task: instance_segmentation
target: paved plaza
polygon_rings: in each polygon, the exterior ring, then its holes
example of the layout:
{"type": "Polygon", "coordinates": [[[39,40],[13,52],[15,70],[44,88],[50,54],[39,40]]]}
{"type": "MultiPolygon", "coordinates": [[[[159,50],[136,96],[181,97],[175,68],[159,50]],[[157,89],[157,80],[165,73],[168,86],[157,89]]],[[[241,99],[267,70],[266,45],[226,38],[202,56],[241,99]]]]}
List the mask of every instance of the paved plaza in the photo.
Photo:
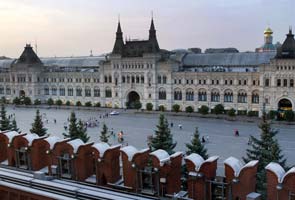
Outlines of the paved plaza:
{"type": "MultiPolygon", "coordinates": [[[[190,142],[193,133],[196,126],[199,127],[200,135],[209,136],[209,141],[206,145],[209,155],[216,155],[220,156],[219,163],[219,167],[223,168],[223,160],[230,156],[236,157],[240,159],[245,155],[248,141],[249,135],[253,135],[258,136],[259,130],[257,123],[242,122],[236,121],[229,121],[218,119],[211,119],[192,117],[167,116],[169,123],[173,122],[174,125],[171,129],[174,139],[177,142],[176,151],[186,151],[185,144],[190,142]],[[239,137],[234,137],[234,129],[238,129],[240,133],[239,137]],[[180,124],[183,126],[181,131],[178,126],[180,124]]],[[[110,131],[112,127],[115,134],[122,130],[124,133],[124,138],[127,143],[134,146],[139,149],[146,148],[147,137],[153,134],[158,120],[158,114],[135,114],[131,111],[120,111],[120,115],[110,116],[107,118],[100,118],[100,116],[112,110],[91,111],[87,110],[75,110],[77,118],[87,121],[91,118],[96,119],[100,122],[99,127],[92,128],[88,128],[88,134],[91,138],[90,140],[95,142],[99,141],[99,136],[102,123],[106,123],[110,131]]],[[[50,109],[39,109],[45,120],[44,124],[50,134],[62,137],[62,133],[65,132],[64,127],[70,114],[71,110],[59,109],[52,108],[50,109]],[[56,118],[56,124],[53,122],[56,118]]],[[[295,126],[287,125],[274,125],[272,126],[280,131],[277,137],[290,166],[295,164],[295,126]]],[[[15,114],[18,126],[23,132],[29,132],[34,118],[36,109],[30,108],[19,108],[7,107],[7,114],[15,114]]],[[[113,144],[118,143],[116,137],[111,137],[109,141],[113,144]]],[[[219,169],[219,174],[223,171],[219,169]]]]}

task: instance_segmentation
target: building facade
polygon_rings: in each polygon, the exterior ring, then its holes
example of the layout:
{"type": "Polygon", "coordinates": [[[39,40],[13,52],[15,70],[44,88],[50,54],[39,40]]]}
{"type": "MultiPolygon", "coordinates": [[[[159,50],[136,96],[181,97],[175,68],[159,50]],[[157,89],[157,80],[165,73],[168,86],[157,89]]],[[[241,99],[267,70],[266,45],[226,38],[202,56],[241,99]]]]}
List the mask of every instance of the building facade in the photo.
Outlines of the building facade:
{"type": "Polygon", "coordinates": [[[90,101],[94,104],[99,102],[102,106],[118,108],[134,107],[135,102],[141,102],[143,109],[148,102],[153,104],[153,109],[157,110],[160,106],[164,106],[166,110],[171,110],[174,104],[178,104],[183,111],[188,105],[196,110],[203,105],[213,108],[216,104],[223,104],[226,110],[233,108],[239,111],[256,111],[261,114],[262,109],[271,110],[294,110],[295,96],[294,84],[295,74],[295,42],[291,28],[284,42],[277,51],[216,53],[176,52],[160,49],[157,38],[153,19],[150,26],[148,40],[124,40],[120,22],[118,24],[115,42],[112,52],[103,56],[56,58],[39,58],[35,53],[30,45],[26,46],[19,59],[6,59],[0,60],[0,96],[12,101],[16,97],[29,96],[32,100],[39,99],[44,102],[48,99],[68,101],[74,104],[79,100],[83,104],[90,101]]]}

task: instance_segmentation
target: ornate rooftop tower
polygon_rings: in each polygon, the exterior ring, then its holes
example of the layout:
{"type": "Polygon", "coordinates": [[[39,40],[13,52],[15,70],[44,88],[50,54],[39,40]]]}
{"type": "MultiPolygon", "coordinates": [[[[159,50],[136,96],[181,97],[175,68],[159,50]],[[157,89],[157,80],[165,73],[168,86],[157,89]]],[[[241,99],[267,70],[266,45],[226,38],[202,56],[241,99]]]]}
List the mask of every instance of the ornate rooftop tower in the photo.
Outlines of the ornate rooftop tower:
{"type": "Polygon", "coordinates": [[[39,58],[33,50],[30,44],[26,44],[26,45],[23,52],[18,60],[17,59],[17,64],[42,64],[41,60],[39,58]]]}
{"type": "Polygon", "coordinates": [[[115,54],[122,54],[123,52],[124,47],[123,34],[121,28],[120,21],[118,21],[117,31],[116,34],[116,38],[114,46],[112,53],[115,54]]]}
{"type": "Polygon", "coordinates": [[[269,26],[264,32],[264,43],[261,47],[257,48],[256,47],[256,52],[267,52],[276,51],[276,49],[274,45],[273,44],[273,35],[272,37],[273,32],[271,28],[270,30],[269,26]]]}
{"type": "Polygon", "coordinates": [[[149,33],[149,40],[152,46],[152,51],[155,52],[159,51],[159,47],[156,35],[156,32],[153,19],[152,17],[149,33]]]}
{"type": "Polygon", "coordinates": [[[150,28],[149,31],[149,36],[148,40],[126,40],[124,44],[123,37],[123,35],[120,24],[119,20],[116,34],[116,38],[112,54],[118,54],[122,56],[123,57],[141,57],[145,54],[149,54],[152,53],[156,54],[160,52],[160,50],[156,35],[156,32],[153,19],[152,17],[150,28]]]}
{"type": "Polygon", "coordinates": [[[295,43],[294,34],[292,32],[291,26],[289,29],[289,33],[285,36],[287,36],[284,42],[280,48],[278,49],[277,53],[276,58],[283,59],[295,59],[295,43]]]}

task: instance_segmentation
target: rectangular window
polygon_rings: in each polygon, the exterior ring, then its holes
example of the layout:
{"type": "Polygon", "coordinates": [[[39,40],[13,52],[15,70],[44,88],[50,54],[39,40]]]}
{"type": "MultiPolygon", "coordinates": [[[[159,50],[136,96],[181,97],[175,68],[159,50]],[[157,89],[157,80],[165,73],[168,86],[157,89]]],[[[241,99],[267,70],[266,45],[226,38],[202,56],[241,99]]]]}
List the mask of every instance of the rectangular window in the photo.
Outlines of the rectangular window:
{"type": "Polygon", "coordinates": [[[77,88],[76,91],[76,96],[82,96],[82,89],[81,88],[77,88]]]}
{"type": "Polygon", "coordinates": [[[59,92],[60,94],[60,96],[65,96],[65,89],[64,88],[60,88],[59,92]]]}
{"type": "Polygon", "coordinates": [[[86,89],[85,90],[85,96],[87,97],[91,97],[91,90],[92,89],[88,88],[86,89]]]}
{"type": "Polygon", "coordinates": [[[287,79],[284,79],[283,82],[283,86],[286,87],[287,87],[287,79]]]}
{"type": "Polygon", "coordinates": [[[166,84],[167,82],[167,77],[165,76],[163,76],[163,84],[166,84]]]}
{"type": "Polygon", "coordinates": [[[281,79],[277,79],[277,86],[280,87],[281,85],[281,79]]]}
{"type": "Polygon", "coordinates": [[[52,95],[55,95],[53,96],[57,95],[57,89],[56,88],[52,88],[52,95]]]}
{"type": "Polygon", "coordinates": [[[49,95],[49,88],[45,88],[44,90],[44,94],[47,95],[49,95]]]}
{"type": "Polygon", "coordinates": [[[294,79],[290,79],[290,87],[294,87],[294,79]]]}
{"type": "Polygon", "coordinates": [[[73,89],[72,88],[68,88],[68,96],[73,96],[73,89]]]}
{"type": "Polygon", "coordinates": [[[270,80],[268,79],[269,78],[265,79],[265,86],[268,87],[269,87],[270,84],[269,83],[270,80]]]}
{"type": "Polygon", "coordinates": [[[94,97],[100,97],[100,90],[96,88],[94,90],[94,97]]]}

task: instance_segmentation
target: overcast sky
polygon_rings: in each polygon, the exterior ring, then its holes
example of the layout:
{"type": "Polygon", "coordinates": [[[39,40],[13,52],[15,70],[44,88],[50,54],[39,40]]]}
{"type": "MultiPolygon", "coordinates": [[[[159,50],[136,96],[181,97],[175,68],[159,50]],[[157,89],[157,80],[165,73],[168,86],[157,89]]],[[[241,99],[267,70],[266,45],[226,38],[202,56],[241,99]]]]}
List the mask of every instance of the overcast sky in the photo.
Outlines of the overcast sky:
{"type": "Polygon", "coordinates": [[[118,17],[120,15],[122,29],[124,36],[133,39],[147,39],[151,16],[153,10],[159,44],[161,48],[170,50],[180,48],[198,47],[203,48],[236,47],[241,51],[252,50],[263,44],[263,31],[268,25],[274,30],[274,42],[283,41],[290,25],[295,28],[295,0],[0,0],[0,55],[18,58],[26,43],[34,44],[37,40],[39,56],[78,56],[89,55],[91,49],[95,55],[110,52],[113,46],[118,17]]]}

